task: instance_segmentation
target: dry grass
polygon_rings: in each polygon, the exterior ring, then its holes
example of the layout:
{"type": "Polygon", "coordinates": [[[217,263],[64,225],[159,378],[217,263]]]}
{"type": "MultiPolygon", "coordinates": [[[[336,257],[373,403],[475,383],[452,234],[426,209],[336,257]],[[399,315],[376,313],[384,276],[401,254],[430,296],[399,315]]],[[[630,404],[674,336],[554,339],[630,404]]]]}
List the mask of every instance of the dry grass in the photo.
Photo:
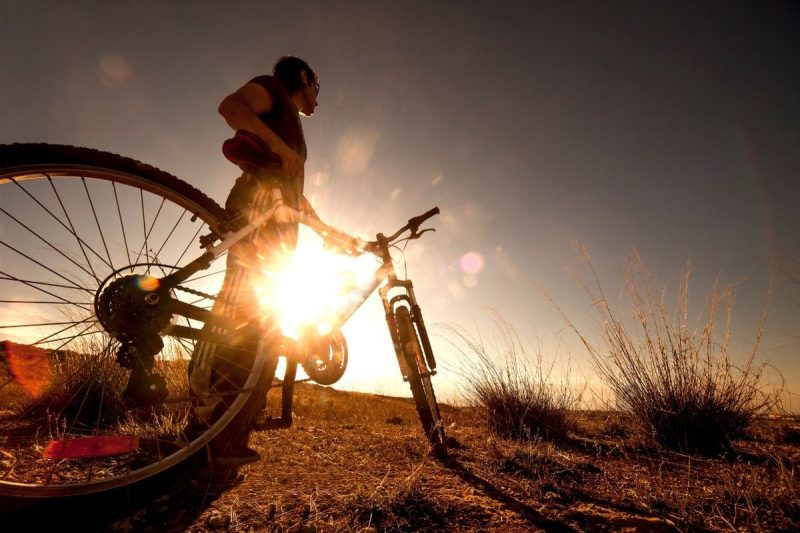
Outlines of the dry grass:
{"type": "Polygon", "coordinates": [[[90,432],[97,429],[108,427],[124,414],[121,393],[125,385],[126,372],[117,365],[114,355],[98,343],[91,340],[77,341],[73,350],[51,354],[51,368],[48,387],[38,394],[29,398],[23,407],[27,413],[26,419],[36,420],[48,415],[63,421],[70,426],[70,432],[90,432]]]}
{"type": "MultiPolygon", "coordinates": [[[[32,347],[17,345],[14,349],[28,351],[19,358],[45,362],[37,365],[42,369],[40,379],[44,384],[33,392],[30,386],[24,391],[17,383],[21,380],[16,376],[8,393],[14,400],[3,404],[10,414],[24,412],[26,420],[44,422],[57,433],[67,431],[71,434],[90,433],[109,431],[126,434],[176,436],[185,425],[188,414],[188,402],[166,403],[150,409],[145,413],[134,411],[125,405],[122,394],[128,380],[129,372],[117,363],[115,355],[116,344],[105,345],[101,339],[79,339],[73,343],[73,349],[52,354],[44,350],[32,351],[32,347]]],[[[153,369],[166,379],[170,398],[188,398],[187,357],[173,349],[157,358],[153,369]]],[[[7,365],[3,364],[3,372],[8,373],[7,365]]]]}
{"type": "MultiPolygon", "coordinates": [[[[727,455],[715,457],[691,455],[649,444],[631,427],[632,420],[619,412],[573,411],[574,434],[564,441],[502,439],[486,429],[480,409],[444,407],[448,434],[462,444],[451,451],[454,461],[444,466],[431,457],[412,403],[406,399],[350,393],[302,383],[296,387],[295,422],[291,429],[255,432],[249,442],[264,458],[233,473],[205,471],[193,474],[166,495],[153,494],[150,505],[111,524],[111,531],[187,531],[201,533],[224,530],[305,532],[318,531],[624,531],[788,531],[800,528],[799,446],[778,441],[775,429],[793,421],[781,418],[759,418],[748,440],[734,440],[727,455]],[[398,417],[403,424],[389,422],[398,417]]],[[[86,519],[99,511],[95,508],[85,514],[69,510],[58,516],[60,528],[74,522],[86,530],[86,519]]]]}
{"type": "Polygon", "coordinates": [[[580,336],[591,355],[597,372],[615,394],[618,406],[645,427],[659,443],[677,450],[717,453],[728,447],[733,439],[743,436],[754,419],[768,413],[777,405],[779,393],[767,389],[762,379],[766,366],[755,361],[764,321],[758,324],[755,342],[748,354],[738,361],[732,356],[730,346],[731,332],[730,327],[736,289],[730,285],[722,288],[715,282],[706,300],[705,312],[695,324],[689,317],[689,283],[691,268],[687,265],[676,292],[674,306],[669,305],[666,288],[660,285],[635,252],[626,262],[625,283],[633,323],[627,322],[609,304],[585,250],[579,250],[594,279],[591,285],[578,278],[593,301],[604,329],[605,345],[601,348],[594,345],[568,320],[571,327],[580,336]]]}
{"type": "MultiPolygon", "coordinates": [[[[768,531],[800,529],[800,448],[794,438],[797,419],[753,416],[746,434],[727,438],[724,455],[704,456],[652,444],[638,429],[636,411],[574,411],[574,400],[556,403],[571,432],[564,438],[547,440],[549,425],[506,434],[486,424],[488,407],[480,403],[465,408],[442,407],[447,433],[458,445],[451,449],[453,461],[445,465],[434,460],[423,436],[412,400],[347,392],[301,383],[296,388],[293,426],[289,429],[254,433],[249,442],[264,459],[241,469],[240,475],[207,470],[192,476],[165,495],[153,495],[154,503],[109,525],[115,531],[287,531],[525,531],[552,530],[615,531],[736,530],[768,531]],[[532,438],[503,438],[499,434],[532,438]]],[[[483,355],[484,373],[473,374],[473,379],[496,378],[502,391],[519,383],[523,408],[507,422],[521,420],[530,428],[535,423],[524,418],[537,396],[524,388],[538,386],[547,394],[551,370],[541,364],[525,367],[526,355],[513,331],[507,328],[501,349],[488,350],[480,339],[464,344],[465,356],[483,355]],[[508,357],[514,357],[518,366],[508,366],[508,357]]],[[[185,360],[159,362],[161,374],[170,374],[170,395],[184,394],[185,360]]],[[[161,435],[182,424],[177,412],[147,426],[134,419],[136,433],[151,430],[161,435]]],[[[82,513],[69,509],[58,517],[60,527],[85,523],[97,511],[82,513]]],[[[277,411],[279,389],[270,394],[270,406],[277,411]]],[[[51,424],[54,434],[65,429],[57,419],[51,424]]],[[[80,369],[77,358],[71,364],[80,369]]]]}
{"type": "Polygon", "coordinates": [[[457,328],[449,328],[452,340],[461,367],[459,373],[465,385],[463,394],[466,403],[482,412],[490,431],[499,436],[520,439],[564,439],[570,427],[568,413],[579,403],[580,395],[570,386],[568,378],[557,381],[553,371],[553,363],[546,367],[540,351],[532,357],[522,340],[508,323],[496,316],[494,323],[495,342],[488,346],[482,337],[471,335],[457,328]]]}
{"type": "MultiPolygon", "coordinates": [[[[734,440],[726,457],[695,456],[647,444],[631,426],[632,420],[617,412],[573,411],[575,436],[565,441],[502,439],[486,429],[481,411],[471,408],[447,409],[448,434],[462,444],[452,452],[457,464],[443,466],[431,458],[414,415],[413,404],[403,399],[342,392],[311,385],[297,386],[298,415],[291,430],[256,433],[250,442],[264,455],[263,461],[243,469],[244,479],[179,527],[199,533],[215,529],[208,524],[212,516],[225,517],[231,530],[336,531],[485,531],[588,530],[673,531],[677,530],[752,531],[789,530],[800,525],[799,447],[777,444],[771,436],[784,419],[758,419],[768,439],[734,440]],[[398,426],[387,421],[394,416],[415,422],[398,426]]],[[[183,501],[171,505],[188,509],[183,501]]]]}

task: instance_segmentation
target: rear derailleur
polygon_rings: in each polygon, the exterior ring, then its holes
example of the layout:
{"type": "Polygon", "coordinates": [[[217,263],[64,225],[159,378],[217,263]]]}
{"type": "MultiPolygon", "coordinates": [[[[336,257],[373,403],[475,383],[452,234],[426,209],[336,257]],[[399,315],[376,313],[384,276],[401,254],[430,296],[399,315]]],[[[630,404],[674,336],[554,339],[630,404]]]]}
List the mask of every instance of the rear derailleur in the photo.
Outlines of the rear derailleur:
{"type": "Polygon", "coordinates": [[[109,334],[116,338],[120,345],[115,356],[122,367],[132,370],[126,387],[122,394],[123,401],[134,407],[147,407],[163,402],[167,396],[167,388],[165,379],[153,371],[155,357],[165,345],[159,334],[170,324],[171,313],[160,304],[161,298],[157,280],[149,276],[141,275],[127,275],[114,280],[106,286],[104,282],[96,297],[95,307],[98,320],[109,334]]]}
{"type": "Polygon", "coordinates": [[[164,401],[168,394],[165,379],[153,371],[154,356],[163,348],[163,342],[156,333],[154,338],[158,340],[158,348],[153,351],[157,344],[153,343],[150,347],[144,346],[140,337],[137,342],[122,340],[116,354],[118,363],[123,367],[132,370],[126,387],[122,394],[123,401],[135,407],[145,407],[155,405],[164,401]]]}

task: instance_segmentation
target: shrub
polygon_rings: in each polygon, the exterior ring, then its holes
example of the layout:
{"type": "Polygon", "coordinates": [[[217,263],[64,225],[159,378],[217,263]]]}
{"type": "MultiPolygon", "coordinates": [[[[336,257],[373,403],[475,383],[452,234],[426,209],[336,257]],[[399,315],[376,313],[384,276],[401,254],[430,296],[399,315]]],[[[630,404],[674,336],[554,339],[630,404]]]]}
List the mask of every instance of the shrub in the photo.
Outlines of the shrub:
{"type": "Polygon", "coordinates": [[[124,382],[125,375],[116,364],[113,354],[89,340],[78,343],[77,351],[63,351],[49,355],[51,359],[50,385],[39,395],[30,398],[25,408],[26,416],[30,419],[42,419],[51,414],[58,419],[66,420],[71,431],[89,431],[96,426],[105,427],[113,423],[124,410],[120,395],[124,382]]]}
{"type": "MultiPolygon", "coordinates": [[[[74,343],[74,350],[50,354],[43,352],[50,360],[47,366],[49,385],[38,394],[25,397],[19,408],[28,420],[43,420],[51,416],[69,427],[70,432],[89,433],[99,430],[134,431],[144,432],[152,426],[161,430],[169,426],[168,434],[177,433],[174,427],[184,422],[188,412],[188,402],[165,402],[138,413],[125,404],[122,393],[128,381],[129,371],[119,366],[115,355],[117,343],[105,343],[105,339],[98,336],[80,340],[74,343]]],[[[171,399],[188,397],[187,360],[184,354],[170,343],[162,356],[157,357],[153,369],[165,378],[171,399]]]]}
{"type": "Polygon", "coordinates": [[[462,377],[465,387],[463,392],[466,402],[482,412],[489,429],[498,436],[519,439],[530,439],[534,438],[557,439],[566,437],[569,427],[568,412],[580,401],[580,394],[574,391],[567,381],[553,382],[553,364],[545,369],[540,352],[531,360],[527,349],[511,326],[500,318],[496,318],[494,322],[497,341],[492,349],[486,346],[482,338],[472,336],[457,328],[448,328],[454,338],[450,341],[455,348],[460,360],[462,377]]]}
{"type": "Polygon", "coordinates": [[[660,286],[636,252],[627,258],[624,278],[630,309],[633,315],[633,325],[626,324],[608,303],[586,252],[579,248],[579,252],[592,273],[594,282],[591,286],[580,278],[577,279],[592,298],[603,325],[605,351],[590,343],[567,318],[568,323],[579,336],[591,354],[598,374],[615,394],[618,406],[639,421],[663,445],[680,450],[713,453],[729,446],[731,440],[740,437],[755,418],[768,412],[777,404],[778,393],[766,392],[762,377],[766,365],[754,363],[765,320],[759,322],[753,347],[739,365],[733,361],[730,354],[731,322],[735,292],[733,284],[720,289],[717,279],[706,300],[706,309],[694,326],[689,319],[689,284],[691,265],[687,264],[678,286],[674,311],[670,313],[666,299],[667,290],[660,286]],[[718,321],[723,310],[724,326],[719,330],[718,321]]]}

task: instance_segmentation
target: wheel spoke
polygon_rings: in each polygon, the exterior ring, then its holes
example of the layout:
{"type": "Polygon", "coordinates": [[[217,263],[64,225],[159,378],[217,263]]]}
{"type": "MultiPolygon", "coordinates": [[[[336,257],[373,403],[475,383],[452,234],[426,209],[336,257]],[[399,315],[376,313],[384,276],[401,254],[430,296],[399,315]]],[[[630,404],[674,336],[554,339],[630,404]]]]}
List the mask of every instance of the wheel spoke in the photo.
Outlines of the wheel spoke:
{"type": "MultiPolygon", "coordinates": [[[[87,357],[79,366],[63,378],[62,383],[69,383],[78,375],[86,369],[89,365],[94,363],[103,357],[109,355],[108,351],[115,341],[113,339],[107,343],[105,348],[95,355],[87,357]]],[[[45,396],[36,400],[23,411],[18,418],[22,418],[28,415],[42,405],[47,399],[45,396]]],[[[8,381],[0,386],[1,388],[9,383],[8,381]]],[[[73,398],[76,393],[73,393],[72,399],[73,398]]],[[[15,380],[12,376],[11,381],[15,380]]]]}
{"type": "Polygon", "coordinates": [[[96,277],[93,271],[91,272],[71,258],[58,248],[22,222],[0,206],[0,211],[13,220],[45,244],[51,249],[60,255],[86,273],[96,277]]]}
{"type": "Polygon", "coordinates": [[[89,192],[85,177],[81,176],[81,178],[92,212],[95,222],[103,244],[106,254],[108,258],[106,265],[110,267],[112,271],[116,270],[113,263],[105,238],[101,225],[100,225],[91,195],[89,192]]]}
{"type": "Polygon", "coordinates": [[[13,276],[2,271],[0,271],[0,280],[11,281],[16,281],[25,284],[34,288],[38,285],[55,287],[73,290],[82,290],[90,293],[94,292],[85,287],[64,285],[50,282],[46,282],[23,279],[13,276]]]}
{"type": "MultiPolygon", "coordinates": [[[[95,335],[101,332],[95,331],[91,331],[87,332],[84,329],[84,332],[77,334],[69,336],[35,342],[30,345],[35,346],[64,341],[68,341],[60,346],[62,347],[70,342],[76,338],[91,335],[95,335]]],[[[56,350],[61,348],[59,346],[56,350]]]]}
{"type": "MultiPolygon", "coordinates": [[[[148,241],[153,228],[159,217],[166,199],[162,198],[160,205],[154,218],[144,235],[144,242],[137,256],[136,260],[137,264],[143,250],[147,259],[147,263],[151,261],[149,245],[148,241]]],[[[142,196],[142,212],[143,230],[146,225],[145,223],[143,194],[140,188],[140,193],[142,196]]],[[[147,274],[149,275],[150,271],[148,267],[147,274]]]]}
{"type": "MultiPolygon", "coordinates": [[[[81,403],[76,414],[74,415],[70,429],[65,435],[66,439],[62,440],[68,440],[74,436],[74,429],[89,393],[92,388],[84,385],[76,388],[65,405],[71,405],[82,388],[85,390],[81,403]]],[[[57,469],[67,461],[63,460],[55,463],[48,474],[47,480],[45,486],[49,485],[57,469]]],[[[79,372],[83,370],[89,363],[94,361],[105,355],[105,348],[95,358],[91,358],[82,365],[79,370],[73,373],[71,377],[74,377],[79,372]]],[[[111,344],[107,344],[107,347],[111,344]]]]}
{"type": "Polygon", "coordinates": [[[0,240],[0,243],[13,251],[18,254],[33,262],[57,276],[62,279],[73,285],[78,289],[85,289],[79,285],[68,278],[45,265],[39,261],[31,257],[5,242],[5,241],[0,240]]]}
{"type": "Polygon", "coordinates": [[[69,215],[51,177],[48,174],[47,178],[60,204],[71,229],[71,232],[76,239],[83,255],[88,265],[92,275],[99,284],[100,282],[99,277],[95,274],[93,266],[89,260],[80,238],[79,238],[69,215]]]}
{"type": "MultiPolygon", "coordinates": [[[[48,342],[54,342],[50,340],[53,337],[78,325],[86,323],[90,321],[93,323],[88,327],[90,327],[98,322],[91,316],[80,321],[76,321],[72,326],[65,327],[47,336],[42,338],[35,342],[30,344],[35,346],[41,344],[48,342]]],[[[90,328],[85,328],[82,333],[88,330],[90,328]]]]}
{"type": "Polygon", "coordinates": [[[159,257],[166,244],[172,236],[175,231],[183,218],[187,212],[185,208],[160,247],[156,253],[156,257],[159,257]]]}
{"type": "Polygon", "coordinates": [[[38,205],[66,230],[75,236],[79,241],[84,246],[102,261],[105,261],[103,257],[98,253],[89,245],[77,235],[57,216],[48,208],[44,205],[14,178],[8,178],[13,183],[38,205]]]}
{"type": "Polygon", "coordinates": [[[81,302],[77,302],[65,300],[57,301],[46,301],[24,300],[8,300],[2,299],[0,303],[14,303],[31,304],[54,305],[62,305],[67,304],[74,305],[83,309],[90,312],[90,308],[82,307],[86,305],[91,305],[91,303],[81,302]]]}
{"type": "MultiPolygon", "coordinates": [[[[69,338],[69,340],[58,347],[45,352],[27,361],[27,364],[34,365],[37,363],[50,357],[50,354],[55,352],[65,346],[73,339],[78,336],[83,336],[83,333],[95,325],[94,321],[93,323],[83,330],[79,334],[69,338]]],[[[16,377],[12,375],[8,380],[0,384],[0,390],[16,380],[16,377]]],[[[52,336],[78,325],[78,324],[85,323],[88,319],[83,321],[77,322],[72,326],[61,330],[51,335],[52,336]]],[[[35,346],[43,341],[40,340],[35,343],[30,344],[31,346],[35,346]]],[[[98,332],[93,332],[90,334],[95,334],[98,332]]]]}
{"type": "Polygon", "coordinates": [[[185,255],[195,240],[202,230],[204,226],[200,225],[192,238],[186,246],[183,251],[179,257],[175,262],[176,265],[179,265],[185,255]]]}
{"type": "MultiPolygon", "coordinates": [[[[113,189],[115,201],[119,218],[120,225],[123,237],[124,248],[125,248],[128,264],[131,265],[132,263],[130,256],[130,250],[128,246],[125,229],[119,202],[118,195],[116,187],[116,183],[112,181],[111,184],[113,189]]],[[[132,273],[132,267],[131,270],[132,273]]]]}
{"type": "Polygon", "coordinates": [[[220,270],[215,272],[214,272],[202,275],[203,276],[192,277],[183,282],[183,284],[184,284],[196,281],[226,272],[226,270],[220,270]]]}
{"type": "MultiPolygon", "coordinates": [[[[34,283],[27,280],[21,280],[18,278],[3,273],[4,277],[1,279],[8,280],[13,280],[18,281],[25,285],[29,286],[34,289],[41,292],[58,299],[63,304],[75,305],[84,310],[89,311],[86,307],[77,302],[73,302],[54,293],[36,286],[34,283]]],[[[92,292],[85,288],[64,286],[57,284],[52,284],[54,285],[75,290],[85,290],[91,294],[92,292]]],[[[49,304],[44,302],[16,301],[2,302],[4,303],[42,303],[49,304]]]]}
{"type": "Polygon", "coordinates": [[[46,322],[44,323],[18,324],[14,325],[0,325],[0,329],[16,328],[37,327],[45,326],[62,325],[69,324],[73,325],[78,323],[76,322],[46,322]]]}
{"type": "MultiPolygon", "coordinates": [[[[99,380],[101,383],[101,398],[100,407],[96,420],[95,429],[99,428],[100,421],[102,417],[102,400],[105,393],[108,371],[108,369],[101,366],[100,371],[103,373],[99,376],[99,380]]],[[[78,410],[74,416],[69,432],[70,434],[74,433],[75,426],[80,418],[80,414],[91,391],[91,386],[84,386],[82,387],[85,391],[78,410]]],[[[105,347],[100,351],[101,355],[107,355],[107,350],[111,344],[112,341],[108,341],[105,347]]],[[[70,404],[74,399],[74,394],[73,397],[70,401],[70,404]]]]}

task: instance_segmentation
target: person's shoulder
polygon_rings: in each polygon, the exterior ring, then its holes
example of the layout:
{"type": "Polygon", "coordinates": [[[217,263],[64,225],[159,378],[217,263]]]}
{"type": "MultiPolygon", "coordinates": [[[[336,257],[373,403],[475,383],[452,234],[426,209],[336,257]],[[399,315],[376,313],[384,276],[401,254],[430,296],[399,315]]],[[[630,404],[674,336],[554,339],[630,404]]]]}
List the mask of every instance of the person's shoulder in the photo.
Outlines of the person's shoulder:
{"type": "Polygon", "coordinates": [[[270,75],[261,75],[255,77],[248,82],[250,83],[254,83],[261,86],[273,95],[279,96],[286,92],[284,84],[276,78],[270,75]]]}

